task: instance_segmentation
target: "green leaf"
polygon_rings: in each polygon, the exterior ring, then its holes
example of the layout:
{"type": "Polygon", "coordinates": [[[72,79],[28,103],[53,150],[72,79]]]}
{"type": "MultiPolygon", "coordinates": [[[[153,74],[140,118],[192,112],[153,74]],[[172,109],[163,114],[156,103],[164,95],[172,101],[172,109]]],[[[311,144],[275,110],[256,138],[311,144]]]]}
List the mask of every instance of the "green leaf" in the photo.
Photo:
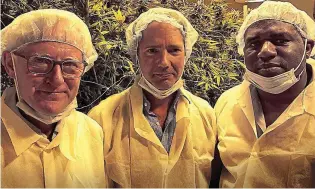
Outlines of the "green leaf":
{"type": "Polygon", "coordinates": [[[133,63],[131,61],[127,61],[127,62],[129,65],[129,67],[132,73],[136,73],[135,72],[133,68],[133,63]]]}
{"type": "Polygon", "coordinates": [[[102,31],[101,34],[104,35],[110,32],[108,31],[102,31]]]}
{"type": "Polygon", "coordinates": [[[120,8],[117,12],[113,11],[116,21],[120,22],[118,23],[123,23],[124,22],[126,17],[123,15],[122,14],[120,10],[120,8]]]}
{"type": "Polygon", "coordinates": [[[102,41],[96,44],[99,46],[102,46],[107,44],[107,41],[102,41]]]}
{"type": "Polygon", "coordinates": [[[221,77],[219,76],[215,76],[216,81],[217,85],[220,85],[221,79],[221,77]]]}
{"type": "Polygon", "coordinates": [[[197,86],[200,86],[205,84],[205,82],[203,80],[202,82],[198,82],[197,86]]]}
{"type": "Polygon", "coordinates": [[[246,65],[242,62],[238,60],[235,61],[244,69],[246,69],[246,65]]]}

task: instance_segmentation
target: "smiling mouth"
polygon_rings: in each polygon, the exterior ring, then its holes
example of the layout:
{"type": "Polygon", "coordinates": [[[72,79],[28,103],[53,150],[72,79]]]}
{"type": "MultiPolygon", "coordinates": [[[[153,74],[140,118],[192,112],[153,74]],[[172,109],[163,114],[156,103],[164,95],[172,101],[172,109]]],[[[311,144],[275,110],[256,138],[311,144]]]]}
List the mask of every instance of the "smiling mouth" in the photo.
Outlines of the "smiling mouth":
{"type": "Polygon", "coordinates": [[[40,96],[51,97],[59,97],[64,95],[66,93],[63,91],[46,91],[40,90],[37,92],[40,92],[38,93],[42,95],[40,96]]]}
{"type": "Polygon", "coordinates": [[[64,98],[65,98],[67,94],[66,93],[62,91],[63,92],[59,91],[47,91],[39,90],[37,94],[38,94],[39,99],[47,101],[59,101],[64,98]]]}

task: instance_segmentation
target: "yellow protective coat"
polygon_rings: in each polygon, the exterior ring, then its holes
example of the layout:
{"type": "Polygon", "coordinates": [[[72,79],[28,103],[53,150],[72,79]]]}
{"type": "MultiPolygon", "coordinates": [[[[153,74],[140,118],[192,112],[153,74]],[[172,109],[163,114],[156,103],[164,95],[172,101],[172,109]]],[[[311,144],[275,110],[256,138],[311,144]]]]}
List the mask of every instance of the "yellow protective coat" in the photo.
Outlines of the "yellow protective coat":
{"type": "Polygon", "coordinates": [[[17,106],[9,107],[6,103],[9,98],[16,98],[15,90],[7,89],[2,97],[1,114],[1,186],[19,188],[23,187],[32,188],[42,188],[47,187],[51,188],[89,187],[105,187],[105,178],[103,148],[103,133],[101,128],[96,122],[85,115],[74,110],[70,115],[62,120],[58,123],[59,133],[51,142],[44,136],[36,133],[28,124],[31,124],[24,119],[18,111],[17,106]]]}
{"type": "Polygon", "coordinates": [[[206,101],[193,95],[184,89],[180,89],[184,95],[180,97],[177,107],[176,118],[176,127],[169,155],[166,151],[143,114],[143,95],[142,90],[136,83],[132,87],[119,94],[114,95],[105,100],[93,109],[88,115],[97,121],[104,128],[104,137],[105,169],[108,174],[107,182],[109,183],[109,187],[169,187],[173,188],[178,187],[208,187],[210,179],[211,165],[216,140],[215,135],[216,133],[214,111],[206,101]]]}
{"type": "Polygon", "coordinates": [[[313,80],[307,87],[289,106],[273,124],[267,127],[266,131],[258,138],[255,124],[255,120],[249,86],[249,82],[244,82],[240,85],[229,90],[222,95],[216,104],[215,108],[217,119],[220,156],[225,167],[221,174],[220,187],[239,187],[254,188],[263,187],[268,188],[275,187],[279,188],[292,187],[315,187],[315,79],[315,64],[312,64],[313,70],[313,80]]]}

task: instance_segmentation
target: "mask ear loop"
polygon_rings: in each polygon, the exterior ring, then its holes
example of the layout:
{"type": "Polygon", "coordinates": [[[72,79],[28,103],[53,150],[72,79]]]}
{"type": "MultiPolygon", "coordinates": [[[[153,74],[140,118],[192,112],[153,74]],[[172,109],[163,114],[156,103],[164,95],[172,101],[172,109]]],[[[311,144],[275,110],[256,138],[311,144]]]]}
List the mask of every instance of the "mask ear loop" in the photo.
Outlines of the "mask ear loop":
{"type": "Polygon", "coordinates": [[[140,63],[137,53],[135,59],[137,66],[138,64],[138,68],[137,72],[139,69],[140,76],[141,74],[144,78],[140,65],[140,63]]]}
{"type": "Polygon", "coordinates": [[[16,91],[18,97],[18,101],[19,103],[22,99],[22,97],[20,95],[19,91],[19,87],[18,80],[16,72],[16,67],[15,60],[13,56],[14,56],[13,52],[10,52],[11,56],[12,63],[13,65],[14,73],[15,77],[14,80],[16,91]]]}
{"type": "MultiPolygon", "coordinates": [[[[305,42],[303,55],[301,60],[299,64],[294,70],[294,72],[298,70],[298,69],[301,65],[305,57],[306,53],[307,43],[307,39],[305,39],[305,42]]],[[[300,80],[301,75],[302,75],[306,68],[304,68],[298,76],[298,80],[300,80]]]]}

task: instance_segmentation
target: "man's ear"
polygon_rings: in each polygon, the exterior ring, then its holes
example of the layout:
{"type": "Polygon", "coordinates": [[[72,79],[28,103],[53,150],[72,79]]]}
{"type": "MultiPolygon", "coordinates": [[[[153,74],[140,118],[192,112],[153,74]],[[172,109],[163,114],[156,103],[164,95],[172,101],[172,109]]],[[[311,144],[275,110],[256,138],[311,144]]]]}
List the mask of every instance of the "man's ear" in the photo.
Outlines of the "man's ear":
{"type": "Polygon", "coordinates": [[[3,65],[7,73],[11,78],[15,79],[15,74],[14,67],[12,59],[11,53],[7,51],[4,51],[1,58],[2,65],[3,65]]]}
{"type": "Polygon", "coordinates": [[[309,58],[310,58],[311,53],[314,47],[314,41],[309,39],[307,40],[306,53],[306,57],[309,58]]]}

